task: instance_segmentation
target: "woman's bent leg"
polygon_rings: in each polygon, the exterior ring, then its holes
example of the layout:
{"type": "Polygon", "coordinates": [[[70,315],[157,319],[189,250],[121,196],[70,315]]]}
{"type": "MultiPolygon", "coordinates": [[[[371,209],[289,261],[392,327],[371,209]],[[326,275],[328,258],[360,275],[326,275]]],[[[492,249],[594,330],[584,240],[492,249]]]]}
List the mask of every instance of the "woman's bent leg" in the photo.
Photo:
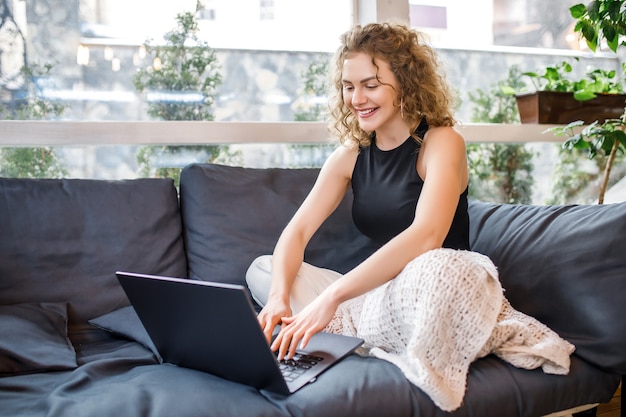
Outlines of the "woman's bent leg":
{"type": "Polygon", "coordinates": [[[366,295],[361,313],[357,320],[357,335],[365,340],[367,346],[372,348],[371,354],[396,364],[409,380],[426,392],[441,409],[448,411],[455,409],[461,404],[465,390],[466,376],[470,365],[486,342],[495,324],[502,305],[503,296],[496,269],[492,262],[486,257],[477,253],[447,249],[436,249],[425,253],[409,263],[397,277],[366,295]]]}
{"type": "MultiPolygon", "coordinates": [[[[296,314],[312,301],[331,284],[342,276],[340,273],[327,269],[317,267],[307,263],[303,263],[297,275],[290,295],[292,312],[296,314]]],[[[272,255],[264,255],[255,259],[250,266],[246,274],[246,281],[248,286],[255,301],[262,306],[266,304],[271,284],[272,274],[272,255]]]]}

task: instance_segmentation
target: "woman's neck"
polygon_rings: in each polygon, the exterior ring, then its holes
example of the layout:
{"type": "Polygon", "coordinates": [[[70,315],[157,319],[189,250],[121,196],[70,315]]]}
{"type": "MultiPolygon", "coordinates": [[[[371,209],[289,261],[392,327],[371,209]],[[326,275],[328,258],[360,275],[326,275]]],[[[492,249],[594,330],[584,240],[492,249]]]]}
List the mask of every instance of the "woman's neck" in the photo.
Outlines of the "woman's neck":
{"type": "Polygon", "coordinates": [[[379,129],[375,131],[376,145],[380,150],[388,150],[396,148],[404,142],[411,134],[411,129],[402,121],[401,123],[397,123],[391,126],[388,126],[383,129],[379,129]]]}

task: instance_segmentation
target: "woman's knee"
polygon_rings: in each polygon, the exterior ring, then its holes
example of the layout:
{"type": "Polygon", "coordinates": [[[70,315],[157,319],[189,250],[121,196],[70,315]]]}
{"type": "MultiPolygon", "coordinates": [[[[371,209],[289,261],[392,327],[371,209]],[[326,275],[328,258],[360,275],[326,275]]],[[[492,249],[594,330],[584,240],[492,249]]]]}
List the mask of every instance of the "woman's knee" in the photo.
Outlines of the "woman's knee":
{"type": "Polygon", "coordinates": [[[258,257],[252,262],[247,271],[245,277],[247,285],[255,301],[261,305],[266,305],[267,297],[271,285],[272,269],[271,255],[263,255],[258,257]]]}
{"type": "Polygon", "coordinates": [[[253,279],[260,274],[271,274],[272,262],[272,255],[261,255],[252,261],[246,273],[246,280],[250,277],[253,279]]]}
{"type": "Polygon", "coordinates": [[[462,250],[458,250],[447,248],[439,248],[424,253],[413,260],[408,264],[400,275],[407,276],[407,280],[412,276],[423,276],[426,280],[428,276],[441,276],[446,277],[449,283],[456,278],[461,279],[466,279],[469,277],[482,277],[486,274],[492,278],[498,279],[498,275],[496,267],[488,257],[477,252],[462,250]]]}

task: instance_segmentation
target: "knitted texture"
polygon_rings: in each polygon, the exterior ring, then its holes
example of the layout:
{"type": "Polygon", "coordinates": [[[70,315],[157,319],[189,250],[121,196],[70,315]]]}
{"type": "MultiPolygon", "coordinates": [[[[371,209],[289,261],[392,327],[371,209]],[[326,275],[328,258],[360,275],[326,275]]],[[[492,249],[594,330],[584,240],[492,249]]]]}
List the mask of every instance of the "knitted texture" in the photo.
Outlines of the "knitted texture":
{"type": "Polygon", "coordinates": [[[529,369],[542,368],[544,372],[552,374],[567,374],[570,366],[570,356],[575,349],[574,345],[562,339],[548,327],[534,318],[515,310],[506,299],[504,299],[501,312],[490,338],[477,357],[481,357],[491,353],[519,368],[529,369]]]}
{"type": "Polygon", "coordinates": [[[513,309],[503,295],[496,268],[489,258],[476,252],[447,249],[437,249],[428,252],[410,262],[396,278],[364,295],[342,304],[325,331],[360,337],[365,340],[362,351],[393,363],[400,368],[408,379],[426,393],[438,407],[445,411],[453,411],[462,404],[470,364],[477,358],[493,353],[516,366],[532,369],[541,366],[545,372],[563,374],[569,371],[569,356],[575,348],[537,320],[513,309]]]}

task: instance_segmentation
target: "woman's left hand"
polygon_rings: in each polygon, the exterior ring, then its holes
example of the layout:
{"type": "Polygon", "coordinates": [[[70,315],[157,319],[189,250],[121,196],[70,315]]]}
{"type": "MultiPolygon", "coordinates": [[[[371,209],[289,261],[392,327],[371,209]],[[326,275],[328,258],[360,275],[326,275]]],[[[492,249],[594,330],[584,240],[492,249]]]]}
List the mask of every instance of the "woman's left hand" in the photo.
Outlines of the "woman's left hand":
{"type": "Polygon", "coordinates": [[[305,348],[312,336],[325,328],[330,322],[338,307],[325,293],[322,293],[312,302],[300,312],[294,316],[282,318],[281,329],[271,346],[272,351],[278,351],[278,359],[279,361],[285,358],[291,358],[295,355],[297,347],[305,348]]]}

